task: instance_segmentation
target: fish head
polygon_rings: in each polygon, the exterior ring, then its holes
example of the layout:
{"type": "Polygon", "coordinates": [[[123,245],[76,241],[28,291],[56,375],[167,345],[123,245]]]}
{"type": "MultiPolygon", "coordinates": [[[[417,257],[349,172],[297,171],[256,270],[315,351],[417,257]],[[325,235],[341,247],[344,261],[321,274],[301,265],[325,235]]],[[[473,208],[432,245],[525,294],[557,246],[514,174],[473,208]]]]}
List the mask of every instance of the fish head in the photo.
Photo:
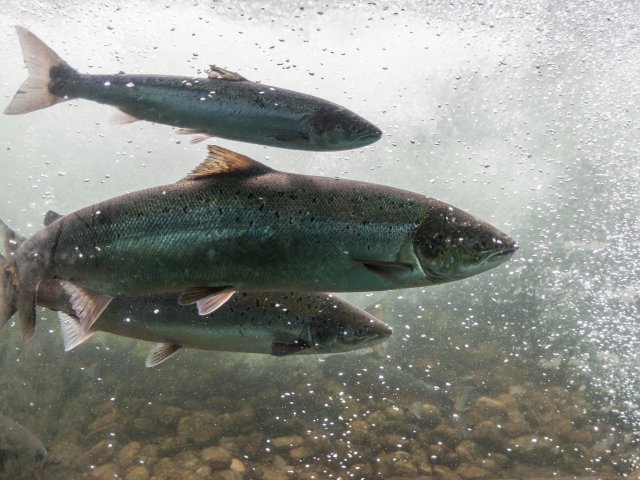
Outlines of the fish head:
{"type": "Polygon", "coordinates": [[[517,242],[499,229],[461,210],[441,202],[433,200],[433,209],[420,224],[413,239],[413,248],[426,277],[434,284],[447,282],[469,277],[496,267],[510,258],[518,248],[517,242]]]}
{"type": "Polygon", "coordinates": [[[332,108],[322,108],[316,111],[310,118],[308,122],[309,142],[322,150],[341,150],[357,148],[371,144],[380,139],[382,133],[380,129],[355,113],[341,107],[336,106],[332,108]]]}
{"type": "Polygon", "coordinates": [[[328,318],[321,322],[317,322],[311,333],[313,344],[317,353],[333,353],[349,351],[373,346],[387,340],[393,331],[388,325],[362,310],[357,309],[357,313],[344,319],[328,318]]]}

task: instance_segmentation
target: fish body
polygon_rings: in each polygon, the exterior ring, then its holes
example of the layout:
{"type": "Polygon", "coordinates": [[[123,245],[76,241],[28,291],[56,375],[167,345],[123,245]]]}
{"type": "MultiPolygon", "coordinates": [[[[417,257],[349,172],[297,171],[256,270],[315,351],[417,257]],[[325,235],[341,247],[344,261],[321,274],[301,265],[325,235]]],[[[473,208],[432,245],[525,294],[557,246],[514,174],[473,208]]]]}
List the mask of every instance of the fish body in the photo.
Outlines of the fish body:
{"type": "Polygon", "coordinates": [[[75,312],[64,289],[55,281],[42,282],[38,290],[37,304],[64,313],[61,318],[65,348],[69,350],[85,340],[96,330],[137,339],[159,343],[151,350],[146,366],[156,365],[183,347],[219,351],[269,354],[279,356],[297,354],[337,353],[373,346],[387,339],[392,332],[391,328],[363,310],[331,295],[319,293],[267,292],[244,292],[235,294],[214,313],[202,316],[194,305],[178,305],[178,294],[160,294],[115,297],[87,332],[79,319],[75,318],[75,312]]]}
{"type": "Polygon", "coordinates": [[[32,433],[20,424],[8,417],[0,414],[0,473],[5,462],[13,460],[36,462],[41,462],[48,453],[41,441],[32,433]]]}
{"type": "Polygon", "coordinates": [[[510,257],[517,248],[516,242],[498,229],[446,203],[400,189],[356,181],[298,175],[275,171],[253,160],[220,147],[209,146],[210,157],[182,181],[117,197],[82,209],[56,220],[26,240],[16,238],[10,245],[5,241],[12,231],[2,222],[6,248],[14,251],[5,271],[10,272],[17,299],[16,308],[23,313],[32,304],[39,281],[56,278],[76,287],[71,298],[84,313],[103,308],[106,303],[85,290],[110,296],[182,291],[181,303],[201,302],[198,307],[207,314],[207,302],[219,297],[220,292],[273,290],[278,291],[372,291],[430,285],[456,280],[493,268],[510,257]]]}
{"type": "Polygon", "coordinates": [[[357,148],[377,141],[382,136],[379,129],[358,115],[334,103],[306,94],[252,82],[235,73],[212,65],[207,77],[200,78],[159,75],[130,75],[126,74],[100,75],[82,74],[73,69],[31,32],[21,27],[16,27],[23,50],[25,61],[31,75],[18,91],[13,101],[4,112],[8,114],[21,114],[74,98],[86,99],[114,106],[128,115],[128,121],[140,119],[182,128],[186,132],[291,149],[324,151],[357,148]]]}

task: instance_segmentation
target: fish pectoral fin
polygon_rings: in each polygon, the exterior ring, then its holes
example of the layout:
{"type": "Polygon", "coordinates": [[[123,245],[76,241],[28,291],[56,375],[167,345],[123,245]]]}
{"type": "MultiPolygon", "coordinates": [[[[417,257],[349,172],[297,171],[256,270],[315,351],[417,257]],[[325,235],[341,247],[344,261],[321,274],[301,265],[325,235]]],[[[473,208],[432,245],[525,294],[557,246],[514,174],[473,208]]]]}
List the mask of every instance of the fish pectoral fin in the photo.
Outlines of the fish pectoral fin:
{"type": "Polygon", "coordinates": [[[234,295],[235,291],[232,287],[224,286],[226,287],[195,287],[187,289],[181,295],[179,299],[179,304],[184,305],[196,304],[200,315],[207,315],[216,310],[230,299],[234,295]]]}
{"type": "Polygon", "coordinates": [[[399,262],[388,262],[380,261],[362,260],[356,259],[356,261],[364,265],[368,270],[389,280],[397,281],[405,278],[412,273],[414,267],[410,264],[399,262]]]}
{"type": "Polygon", "coordinates": [[[285,356],[293,354],[298,353],[306,349],[311,348],[310,344],[304,340],[298,339],[287,343],[281,342],[273,342],[272,344],[271,355],[276,356],[285,356]]]}
{"type": "Polygon", "coordinates": [[[60,319],[61,332],[63,339],[65,353],[73,349],[94,335],[95,332],[84,332],[82,325],[79,319],[64,312],[58,312],[59,321],[60,319]]]}
{"type": "Polygon", "coordinates": [[[70,302],[75,313],[81,325],[84,332],[87,333],[103,312],[107,307],[111,301],[112,297],[96,293],[90,290],[76,285],[68,281],[62,281],[61,284],[70,298],[70,302]]]}
{"type": "Polygon", "coordinates": [[[181,345],[168,343],[158,343],[151,348],[146,358],[145,363],[145,367],[153,367],[163,362],[177,353],[182,347],[181,345]]]}
{"type": "Polygon", "coordinates": [[[208,145],[208,155],[206,159],[189,174],[180,181],[191,181],[205,179],[214,175],[225,174],[245,174],[249,176],[274,171],[267,166],[248,157],[216,145],[208,145]]]}
{"type": "Polygon", "coordinates": [[[207,75],[209,78],[229,80],[230,81],[243,81],[247,80],[246,78],[237,73],[214,65],[210,65],[210,69],[207,71],[207,75]]]}
{"type": "Polygon", "coordinates": [[[111,117],[111,123],[115,125],[124,125],[134,123],[141,120],[141,119],[121,110],[115,112],[111,117]]]}
{"type": "Polygon", "coordinates": [[[194,135],[194,137],[190,140],[190,144],[198,144],[203,142],[207,140],[213,136],[206,131],[200,129],[186,128],[181,128],[177,130],[177,134],[184,135],[194,135]]]}
{"type": "Polygon", "coordinates": [[[290,142],[303,139],[301,140],[309,141],[310,137],[306,134],[302,132],[297,132],[289,134],[279,134],[272,137],[276,140],[282,142],[290,142]]]}

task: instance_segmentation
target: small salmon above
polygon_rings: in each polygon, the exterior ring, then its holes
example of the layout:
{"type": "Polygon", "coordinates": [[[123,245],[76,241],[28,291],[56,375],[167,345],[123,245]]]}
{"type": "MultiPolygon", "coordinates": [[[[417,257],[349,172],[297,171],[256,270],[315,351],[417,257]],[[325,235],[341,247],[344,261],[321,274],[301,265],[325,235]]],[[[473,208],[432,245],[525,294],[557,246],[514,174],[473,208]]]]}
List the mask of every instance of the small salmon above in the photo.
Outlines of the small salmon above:
{"type": "Polygon", "coordinates": [[[391,328],[365,311],[332,295],[308,292],[242,292],[234,295],[214,313],[200,316],[195,305],[181,306],[178,302],[178,294],[159,294],[115,297],[89,330],[76,315],[68,295],[57,281],[47,281],[40,284],[37,294],[38,305],[58,311],[66,351],[71,350],[99,331],[157,343],[150,351],[146,361],[148,367],[155,366],[173,355],[183,347],[215,351],[254,353],[282,356],[304,354],[327,354],[345,352],[374,346],[388,339],[392,332],[391,328]]]}
{"type": "Polygon", "coordinates": [[[264,291],[337,292],[386,290],[432,285],[462,279],[494,268],[509,259],[519,245],[504,232],[447,203],[401,189],[359,181],[278,172],[250,158],[217,146],[209,146],[209,157],[178,183],[150,188],[103,201],[57,218],[49,213],[45,227],[26,240],[0,220],[0,237],[4,239],[5,251],[9,256],[0,276],[0,325],[18,310],[25,339],[31,335],[35,321],[35,294],[40,281],[62,280],[80,317],[96,320],[114,296],[177,292],[182,305],[196,303],[200,314],[208,314],[224,304],[237,291],[264,291]]]}
{"type": "Polygon", "coordinates": [[[377,141],[381,136],[381,131],[368,121],[347,109],[331,102],[306,94],[252,82],[238,74],[212,65],[206,77],[199,78],[158,75],[130,75],[126,74],[100,75],[81,74],[71,67],[33,33],[22,27],[16,26],[29,76],[19,89],[3,113],[11,115],[27,113],[75,98],[87,99],[116,107],[123,112],[122,123],[142,120],[179,127],[181,133],[200,135],[192,143],[204,140],[210,136],[283,148],[316,151],[329,151],[359,148],[377,141]]]}

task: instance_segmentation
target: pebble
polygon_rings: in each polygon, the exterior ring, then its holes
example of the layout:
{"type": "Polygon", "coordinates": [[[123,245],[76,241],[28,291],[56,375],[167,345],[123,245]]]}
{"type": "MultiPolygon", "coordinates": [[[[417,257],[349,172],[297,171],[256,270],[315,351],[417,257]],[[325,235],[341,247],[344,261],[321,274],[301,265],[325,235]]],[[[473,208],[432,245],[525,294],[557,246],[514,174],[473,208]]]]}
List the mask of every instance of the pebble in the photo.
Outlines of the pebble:
{"type": "Polygon", "coordinates": [[[230,452],[226,449],[218,446],[214,446],[205,449],[201,451],[200,456],[203,461],[211,465],[213,468],[221,470],[229,467],[232,461],[232,457],[230,452]]]}
{"type": "Polygon", "coordinates": [[[135,466],[130,468],[127,472],[125,476],[125,480],[149,480],[150,476],[148,469],[144,466],[135,466]]]}

